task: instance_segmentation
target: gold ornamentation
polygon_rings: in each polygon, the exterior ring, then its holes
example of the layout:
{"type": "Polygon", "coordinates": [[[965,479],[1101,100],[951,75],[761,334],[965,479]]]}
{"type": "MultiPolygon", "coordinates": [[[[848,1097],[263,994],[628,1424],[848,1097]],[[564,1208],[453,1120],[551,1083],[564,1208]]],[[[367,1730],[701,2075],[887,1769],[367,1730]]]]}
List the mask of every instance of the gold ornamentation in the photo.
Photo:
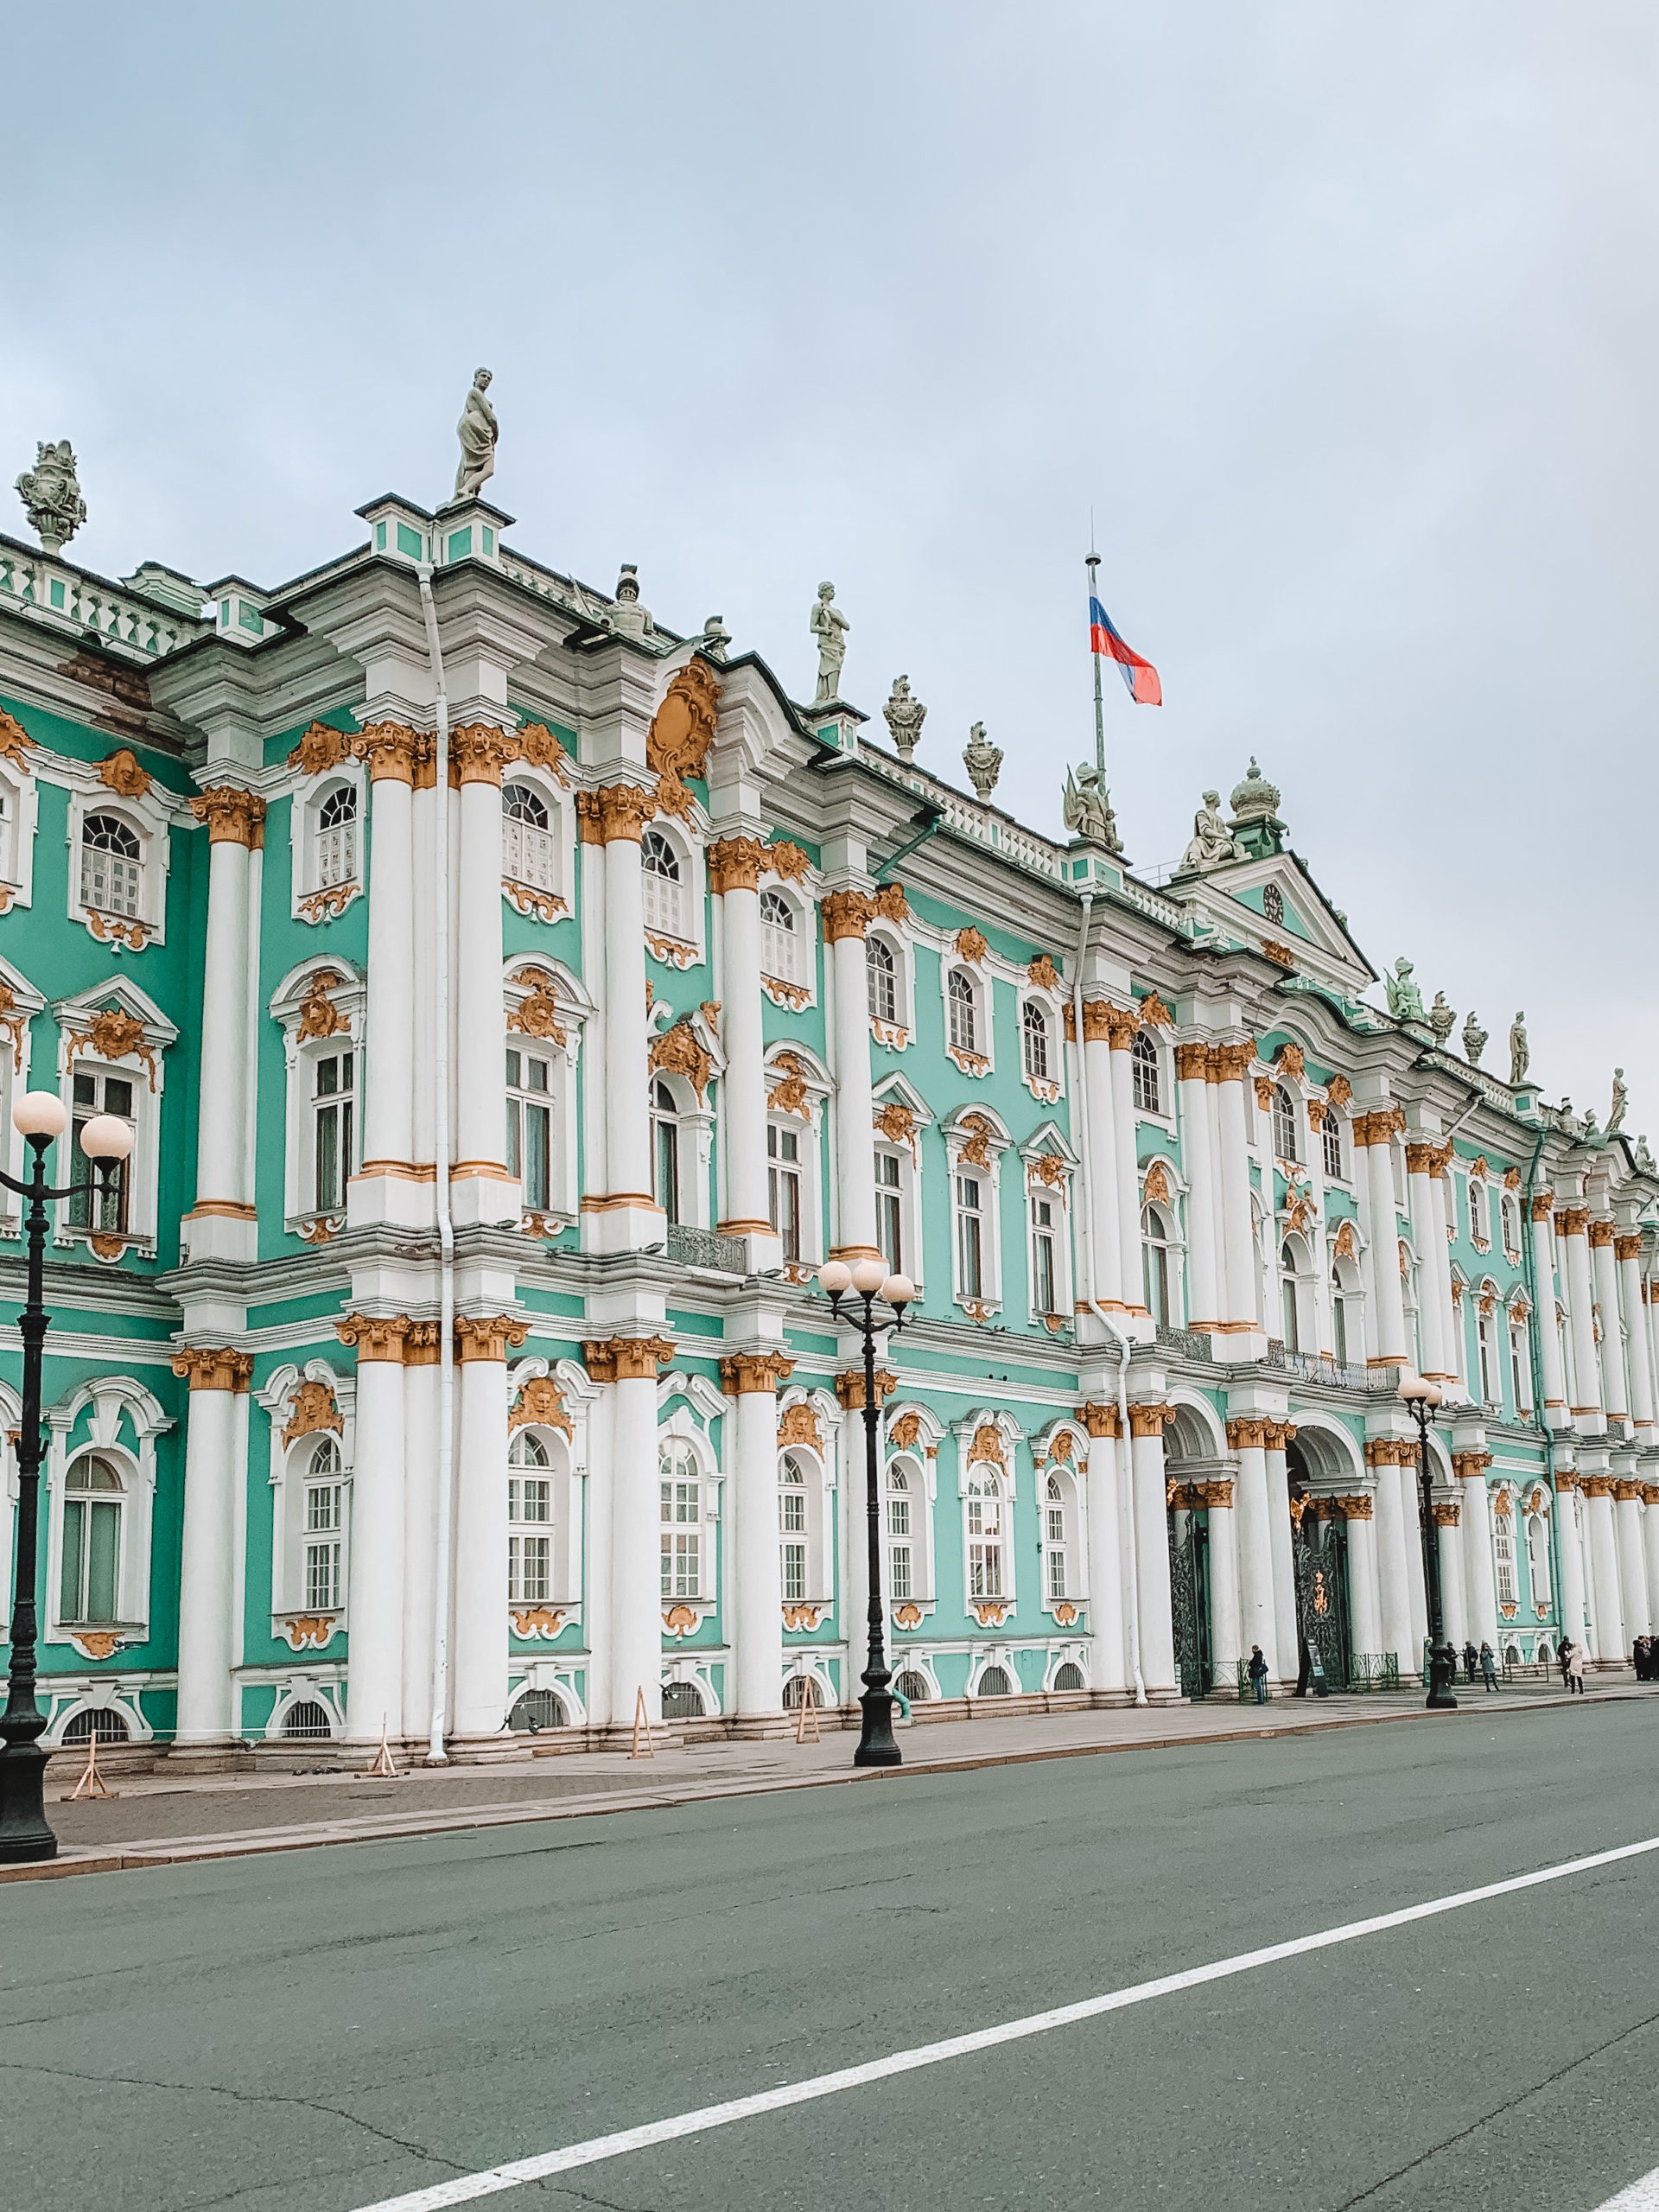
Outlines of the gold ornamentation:
{"type": "Polygon", "coordinates": [[[1350,1219],[1344,1219],[1338,1230],[1333,1247],[1333,1258],[1352,1260],[1357,1258],[1357,1247],[1353,1222],[1350,1219]]]}
{"type": "Polygon", "coordinates": [[[1530,1219],[1534,1222],[1549,1219],[1553,1211],[1554,1194],[1552,1191],[1546,1190],[1534,1194],[1530,1206],[1530,1219]]]}
{"type": "Polygon", "coordinates": [[[1265,1112],[1270,1110],[1274,1103],[1275,1086],[1272,1077],[1265,1076],[1257,1076],[1254,1080],[1254,1089],[1258,1107],[1265,1112]]]}
{"type": "Polygon", "coordinates": [[[530,721],[508,735],[508,743],[518,750],[509,756],[550,772],[563,786],[569,788],[571,780],[565,748],[556,736],[543,723],[530,721]]]}
{"type": "Polygon", "coordinates": [[[377,1317],[353,1313],[335,1319],[334,1325],[341,1344],[356,1348],[359,1365],[370,1363],[404,1363],[405,1338],[411,1325],[408,1316],[377,1317]]]}
{"type": "Polygon", "coordinates": [[[976,1326],[986,1326],[994,1317],[996,1308],[990,1304],[973,1300],[963,1300],[959,1301],[966,1316],[976,1326]]]}
{"type": "Polygon", "coordinates": [[[302,919],[314,925],[327,918],[337,918],[358,894],[360,887],[356,880],[327,887],[302,899],[298,903],[298,912],[302,919]]]}
{"type": "Polygon", "coordinates": [[[896,1608],[893,1616],[895,1626],[906,1629],[912,1629],[920,1624],[924,1617],[920,1607],[913,1602],[908,1601],[902,1604],[896,1608]]]}
{"type": "Polygon", "coordinates": [[[777,1425],[777,1442],[780,1449],[793,1445],[807,1446],[821,1453],[824,1448],[820,1424],[810,1403],[802,1400],[785,1409],[777,1425]]]}
{"type": "Polygon", "coordinates": [[[1353,1094],[1351,1082],[1344,1074],[1336,1073],[1331,1077],[1326,1085],[1326,1095],[1331,1103],[1340,1108],[1351,1103],[1353,1094]]]}
{"type": "Polygon", "coordinates": [[[710,887],[717,896],[736,890],[756,891],[761,873],[768,864],[771,849],[756,837],[739,836],[721,838],[708,848],[707,857],[710,887]]]}
{"type": "Polygon", "coordinates": [[[798,1116],[810,1122],[811,1116],[804,1065],[797,1053],[783,1051],[776,1056],[774,1065],[781,1078],[767,1096],[768,1109],[798,1116]]]}
{"type": "Polygon", "coordinates": [[[729,1396],[775,1393],[793,1371],[795,1361],[785,1354],[776,1351],[765,1353],[738,1353],[721,1357],[719,1371],[722,1393],[729,1396]]]}
{"type": "Polygon", "coordinates": [[[349,1028],[347,1020],[333,1003],[327,994],[344,981],[336,970],[324,968],[315,972],[300,1008],[298,1039],[326,1038],[349,1028]]]}
{"type": "Polygon", "coordinates": [[[984,1423],[976,1427],[969,1453],[969,1463],[983,1461],[1006,1467],[1006,1454],[1001,1432],[994,1423],[984,1423]]]}
{"type": "Polygon", "coordinates": [[[337,1624],[333,1617],[322,1614],[303,1614],[287,1618],[284,1622],[285,1633],[292,1649],[298,1651],[308,1645],[317,1649],[325,1647],[334,1631],[337,1624]]]}
{"type": "Polygon", "coordinates": [[[69,1640],[85,1659],[98,1663],[109,1659],[121,1648],[124,1638],[119,1631],[81,1629],[69,1631],[69,1640]]]}
{"type": "Polygon", "coordinates": [[[1640,1259],[1643,1239],[1638,1233],[1618,1236],[1615,1240],[1615,1257],[1620,1262],[1640,1259]]]}
{"type": "Polygon", "coordinates": [[[902,887],[891,882],[882,886],[873,895],[852,889],[829,893],[820,903],[825,943],[832,944],[846,937],[864,937],[869,922],[879,918],[898,924],[908,918],[909,910],[902,887]]]}
{"type": "Polygon", "coordinates": [[[1427,1178],[1430,1173],[1434,1147],[1431,1142],[1412,1142],[1406,1146],[1408,1175],[1427,1178]]]}
{"type": "Polygon", "coordinates": [[[1464,1282],[1454,1274],[1451,1279],[1451,1294],[1454,1305],[1461,1306],[1465,1286],[1464,1282]]]}
{"type": "Polygon", "coordinates": [[[709,664],[695,658],[673,676],[650,726],[646,742],[647,763],[658,777],[657,800],[663,811],[683,818],[689,811],[693,798],[683,780],[688,775],[702,776],[715,734],[721,687],[709,664]]]}
{"type": "Polygon", "coordinates": [[[87,1243],[96,1259],[107,1263],[113,1263],[121,1258],[126,1248],[127,1239],[121,1234],[93,1231],[88,1235],[87,1243]]]}
{"type": "MultiPolygon", "coordinates": [[[[420,741],[418,734],[410,727],[390,719],[366,724],[358,734],[351,750],[367,762],[371,782],[396,781],[413,787],[416,757],[420,741]]],[[[458,757],[467,753],[468,732],[459,728],[450,733],[450,767],[452,785],[456,779],[458,757]]],[[[464,780],[480,780],[477,776],[467,776],[464,780]]]]}
{"type": "Polygon", "coordinates": [[[563,1610],[549,1606],[543,1604],[527,1608],[509,1608],[514,1632],[521,1640],[554,1640],[559,1636],[569,1617],[563,1610]]]}
{"type": "Polygon", "coordinates": [[[1121,1433],[1119,1409],[1116,1404],[1090,1402],[1077,1408],[1077,1418],[1081,1421],[1090,1438],[1117,1438],[1121,1433]]]}
{"type": "Polygon", "coordinates": [[[567,1044],[567,1034],[558,1019],[554,979],[548,971],[531,967],[519,969],[517,980],[532,987],[525,999],[508,1014],[506,1027],[509,1032],[514,1032],[563,1047],[567,1044]]]}
{"type": "Polygon", "coordinates": [[[209,786],[189,801],[195,820],[207,823],[210,845],[232,842],[250,849],[263,838],[259,836],[268,809],[264,798],[237,786],[209,786]]]}
{"type": "Polygon", "coordinates": [[[1446,1528],[1459,1526],[1460,1516],[1459,1503],[1455,1501],[1431,1501],[1431,1510],[1433,1520],[1437,1526],[1446,1528]]]}
{"type": "Polygon", "coordinates": [[[28,1028],[28,1018],[23,1015],[10,987],[0,982],[0,1037],[10,1038],[14,1049],[14,1069],[21,1073],[23,1046],[28,1028]]]}
{"type": "Polygon", "coordinates": [[[1278,940],[1264,939],[1261,948],[1262,954],[1274,963],[1293,970],[1297,966],[1297,955],[1290,947],[1278,940]]]}
{"type": "Polygon", "coordinates": [[[1318,1132],[1323,1128],[1328,1109],[1326,1103],[1316,1097],[1307,1100],[1306,1109],[1310,1127],[1313,1131],[1318,1132]]]}
{"type": "Polygon", "coordinates": [[[1067,1626],[1073,1624],[1078,1618],[1077,1607],[1069,1601],[1060,1601],[1054,1606],[1054,1617],[1058,1625],[1067,1626]]]}
{"type": "Polygon", "coordinates": [[[290,1397],[291,1416],[280,1433],[283,1446],[289,1446],[302,1435],[327,1431],[343,1435],[343,1418],[331,1385],[318,1379],[302,1379],[290,1397]]]}
{"type": "Polygon", "coordinates": [[[983,1628],[1001,1626],[1006,1621],[1010,1607],[1009,1601],[1003,1599],[977,1599],[972,1601],[972,1609],[980,1625],[983,1628]]]}
{"type": "Polygon", "coordinates": [[[588,1341],[583,1344],[583,1359],[594,1381],[605,1383],[632,1380],[656,1381],[660,1367],[673,1359],[676,1346],[666,1338],[617,1337],[607,1341],[588,1341]]]}
{"type": "Polygon", "coordinates": [[[1351,1520],[1370,1521],[1374,1515],[1374,1499],[1370,1494],[1361,1493],[1338,1496],[1332,1501],[1344,1517],[1351,1520]]]}
{"type": "Polygon", "coordinates": [[[1149,1402],[1142,1404],[1132,1404],[1129,1408],[1131,1438],[1161,1438],[1166,1423],[1173,1416],[1174,1408],[1164,1403],[1149,1402]]]}
{"type": "Polygon", "coordinates": [[[1107,1022],[1109,1049],[1114,1052],[1128,1052],[1132,1049],[1141,1027],[1138,1011],[1108,1006],[1107,1022]]]}
{"type": "Polygon", "coordinates": [[[299,1226],[296,1232],[302,1240],[315,1247],[329,1242],[345,1226],[345,1217],[341,1215],[316,1217],[299,1226]]]}
{"type": "Polygon", "coordinates": [[[1173,1027],[1173,1013],[1155,991],[1150,991],[1140,1002],[1138,1011],[1141,1022],[1150,1026],[1173,1027]]]}
{"type": "Polygon", "coordinates": [[[790,1630],[816,1630],[827,1609],[824,1605],[811,1601],[783,1605],[782,1619],[784,1629],[790,1630]]]}
{"type": "Polygon", "coordinates": [[[976,965],[983,961],[988,950],[988,942],[981,931],[971,925],[959,930],[955,939],[956,949],[958,958],[968,963],[976,965]]]}
{"type": "Polygon", "coordinates": [[[145,949],[153,932],[151,925],[138,920],[111,919],[98,911],[87,911],[85,916],[86,927],[99,942],[109,944],[118,951],[124,946],[136,952],[145,949]]]}
{"type": "Polygon", "coordinates": [[[993,1125],[983,1114],[973,1113],[965,1116],[962,1127],[968,1134],[966,1141],[962,1144],[957,1156],[959,1164],[969,1164],[989,1170],[992,1163],[989,1144],[996,1132],[993,1125]]]}
{"type": "MultiPolygon", "coordinates": [[[[1463,1451],[1452,1452],[1451,1460],[1454,1476],[1459,1478],[1471,1479],[1484,1475],[1492,1463],[1493,1455],[1488,1452],[1463,1451]]],[[[1410,1465],[1415,1464],[1418,1448],[1414,1445],[1407,1444],[1401,1447],[1405,1455],[1397,1464],[1410,1465]]]]}
{"type": "Polygon", "coordinates": [[[1171,1196],[1166,1162],[1160,1159],[1153,1161],[1147,1168],[1143,1193],[1145,1203],[1169,1204],[1171,1196]]]}
{"type": "Polygon", "coordinates": [[[516,735],[492,723],[480,722],[455,726],[450,732],[448,752],[450,787],[459,789],[475,783],[499,787],[507,762],[518,756],[516,735]]]}
{"type": "Polygon", "coordinates": [[[1209,1080],[1218,1083],[1242,1081],[1255,1058],[1255,1045],[1253,1038],[1219,1045],[1212,1047],[1207,1073],[1209,1080]]]}
{"type": "Polygon", "coordinates": [[[698,1012],[711,1036],[718,1038],[721,1007],[720,1001],[703,1001],[699,1004],[698,1012]]]}
{"type": "Polygon", "coordinates": [[[683,972],[696,960],[696,946],[689,941],[660,936],[647,930],[645,933],[646,945],[657,958],[683,972]]]}
{"type": "Polygon", "coordinates": [[[1588,1224],[1588,1240],[1591,1249],[1611,1248],[1614,1243],[1617,1232],[1617,1224],[1612,1219],[1596,1219],[1588,1224]]]}
{"type": "Polygon", "coordinates": [[[527,917],[534,917],[550,925],[569,911],[567,902],[556,894],[504,878],[502,884],[503,893],[518,912],[527,917]]]}
{"type": "Polygon", "coordinates": [[[528,1337],[529,1321],[507,1313],[485,1317],[457,1317],[455,1325],[457,1357],[461,1365],[476,1362],[505,1363],[508,1348],[521,1346],[528,1337]]]}
{"type": "Polygon", "coordinates": [[[4,709],[0,709],[0,757],[16,767],[26,770],[28,751],[32,742],[20,723],[4,709]]]}
{"type": "Polygon", "coordinates": [[[100,762],[97,771],[99,782],[122,798],[134,801],[148,794],[153,779],[139,763],[130,748],[120,747],[100,762]]]}
{"type": "Polygon", "coordinates": [[[1201,1082],[1205,1080],[1211,1050],[1205,1043],[1190,1041],[1174,1046],[1174,1058],[1178,1082],[1201,1082]]]}
{"type": "Polygon", "coordinates": [[[1302,1046],[1289,1041],[1281,1045],[1275,1052],[1273,1064],[1283,1077],[1298,1083],[1303,1082],[1306,1076],[1305,1055],[1302,1046]]]}
{"type": "Polygon", "coordinates": [[[1051,1189],[1063,1189],[1067,1175],[1066,1163],[1061,1155],[1055,1154],[1042,1154],[1028,1162],[1028,1187],[1034,1184],[1051,1189]]]}
{"type": "Polygon", "coordinates": [[[1584,1236],[1590,1219],[1588,1208],[1565,1208],[1556,1211],[1555,1226],[1558,1234],[1566,1236],[1584,1236]]]}
{"type": "Polygon", "coordinates": [[[899,1415],[889,1424],[888,1439],[890,1447],[895,1450],[907,1451],[913,1450],[920,1441],[920,1414],[912,1408],[899,1415]]]}
{"type": "Polygon", "coordinates": [[[975,1078],[981,1078],[988,1072],[990,1062],[988,1057],[952,1045],[947,1046],[947,1055],[961,1071],[975,1078]]]}
{"type": "Polygon", "coordinates": [[[1265,1448],[1267,1423],[1262,1417],[1252,1415],[1230,1418],[1226,1423],[1226,1439],[1228,1448],[1233,1451],[1265,1448]]]}
{"type": "Polygon", "coordinates": [[[560,1431],[568,1440],[574,1440],[574,1421],[566,1408],[561,1389],[551,1376],[528,1379],[518,1392],[508,1414],[509,1433],[521,1427],[533,1424],[560,1431]]]}
{"type": "Polygon", "coordinates": [[[242,1393],[249,1389],[253,1363],[253,1355],[230,1348],[189,1348],[177,1350],[171,1357],[172,1370],[176,1376],[188,1378],[190,1391],[211,1390],[242,1393]]]}
{"type": "Polygon", "coordinates": [[[575,798],[578,842],[584,844],[602,844],[604,841],[598,793],[593,791],[578,791],[575,798]]]}
{"type": "MultiPolygon", "coordinates": [[[[861,1369],[850,1369],[838,1373],[835,1379],[836,1395],[843,1412],[862,1411],[864,1405],[864,1376],[861,1369]]],[[[899,1381],[895,1374],[878,1368],[875,1371],[875,1396],[878,1408],[891,1395],[899,1381]]]]}
{"type": "Polygon", "coordinates": [[[1061,987],[1061,979],[1054,961],[1050,954],[1044,952],[1030,963],[1027,971],[1028,978],[1033,986],[1057,994],[1061,987]]]}
{"type": "Polygon", "coordinates": [[[804,849],[790,841],[778,840],[766,847],[766,867],[782,879],[799,884],[803,882],[811,864],[804,849]]]}
{"type": "Polygon", "coordinates": [[[697,1039],[688,1020],[683,1017],[665,1032],[652,1037],[648,1057],[652,1072],[665,1071],[681,1075],[690,1083],[700,1102],[703,1099],[712,1070],[712,1057],[697,1039]]]}
{"type": "Polygon", "coordinates": [[[697,1630],[701,1617],[695,1608],[682,1602],[671,1605],[663,1615],[664,1628],[677,1639],[697,1630]]]}
{"type": "Polygon", "coordinates": [[[621,841],[640,843],[645,826],[658,811],[653,795],[635,785],[620,785],[601,788],[596,794],[601,841],[605,843],[621,841]]]}

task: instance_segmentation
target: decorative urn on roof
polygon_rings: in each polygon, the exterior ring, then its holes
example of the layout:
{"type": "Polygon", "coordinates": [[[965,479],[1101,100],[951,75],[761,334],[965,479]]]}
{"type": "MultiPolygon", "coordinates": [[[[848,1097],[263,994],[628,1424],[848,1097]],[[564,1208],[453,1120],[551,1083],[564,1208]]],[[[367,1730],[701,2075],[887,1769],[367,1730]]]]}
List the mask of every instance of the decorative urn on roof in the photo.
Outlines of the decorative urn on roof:
{"type": "Polygon", "coordinates": [[[1251,755],[1248,774],[1230,792],[1231,819],[1228,826],[1251,858],[1262,858],[1281,852],[1287,827],[1277,814],[1281,798],[1279,790],[1262,774],[1255,757],[1251,755]]]}

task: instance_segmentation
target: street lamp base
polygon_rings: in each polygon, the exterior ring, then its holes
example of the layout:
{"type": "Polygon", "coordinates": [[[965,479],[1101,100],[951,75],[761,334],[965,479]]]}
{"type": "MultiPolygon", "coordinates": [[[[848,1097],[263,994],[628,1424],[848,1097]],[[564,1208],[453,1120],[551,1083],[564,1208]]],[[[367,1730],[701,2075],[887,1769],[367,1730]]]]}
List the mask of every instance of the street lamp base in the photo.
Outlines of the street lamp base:
{"type": "Polygon", "coordinates": [[[1455,1656],[1449,1647],[1443,1646],[1430,1652],[1429,1686],[1426,1704],[1427,1709],[1457,1710],[1458,1703],[1451,1687],[1455,1678],[1455,1656]]]}
{"type": "Polygon", "coordinates": [[[51,1859],[58,1854],[58,1841],[45,1816],[43,1793],[44,1771],[48,1754],[35,1743],[10,1745],[0,1756],[0,1865],[29,1863],[51,1859]]]}
{"type": "MultiPolygon", "coordinates": [[[[892,1731],[892,1712],[894,1700],[886,1686],[888,1676],[882,1675],[880,1687],[868,1687],[860,1699],[863,1717],[861,1739],[854,1755],[854,1766],[893,1767],[902,1764],[902,1755],[892,1731]]],[[[868,1675],[863,1678],[868,1686],[874,1678],[868,1675]]]]}

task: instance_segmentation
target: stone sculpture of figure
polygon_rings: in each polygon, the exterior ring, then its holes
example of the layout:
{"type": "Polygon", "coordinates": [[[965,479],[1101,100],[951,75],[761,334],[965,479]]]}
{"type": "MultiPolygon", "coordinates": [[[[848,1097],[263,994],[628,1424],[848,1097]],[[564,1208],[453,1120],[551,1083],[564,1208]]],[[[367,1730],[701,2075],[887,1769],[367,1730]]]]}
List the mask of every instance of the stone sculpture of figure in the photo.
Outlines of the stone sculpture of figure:
{"type": "Polygon", "coordinates": [[[1446,1001],[1443,992],[1437,991],[1427,1018],[1438,1044],[1444,1046],[1453,1027],[1456,1018],[1454,1010],[1451,1009],[1446,1001]]]}
{"type": "Polygon", "coordinates": [[[1245,848],[1234,838],[1220,812],[1219,794],[1215,791],[1204,791],[1202,806],[1194,817],[1193,835],[1184,852],[1177,873],[1204,872],[1235,860],[1248,858],[1245,848]]]}
{"type": "Polygon", "coordinates": [[[882,709],[896,750],[906,765],[912,760],[926,711],[925,705],[912,696],[907,675],[895,677],[890,697],[882,709]]]}
{"type": "Polygon", "coordinates": [[[461,450],[456,474],[454,496],[456,500],[477,497],[484,482],[493,474],[495,448],[499,435],[499,423],[486,396],[493,373],[484,366],[477,370],[456,429],[461,450]]]}
{"type": "Polygon", "coordinates": [[[1471,1067],[1478,1067],[1481,1054],[1488,1040],[1488,1033],[1479,1027],[1476,1012],[1471,1009],[1465,1019],[1462,1033],[1462,1040],[1465,1059],[1471,1067]]]}
{"type": "Polygon", "coordinates": [[[1402,957],[1398,958],[1392,972],[1385,969],[1383,978],[1389,1014],[1397,1020],[1426,1024],[1427,1018],[1420,988],[1412,980],[1414,963],[1402,957]]]}
{"type": "Polygon", "coordinates": [[[1635,1148],[1636,1165],[1639,1170],[1652,1174],[1659,1172],[1650,1151],[1644,1134],[1639,1134],[1636,1139],[1635,1148]]]}
{"type": "Polygon", "coordinates": [[[969,741],[963,757],[978,797],[982,801],[988,800],[996,783],[1004,755],[1002,750],[988,741],[983,723],[976,722],[971,727],[969,741]]]}
{"type": "Polygon", "coordinates": [[[1628,1105],[1628,1090],[1623,1078],[1623,1068],[1614,1068],[1611,1109],[1605,1133],[1610,1135],[1618,1131],[1622,1125],[1628,1105]]]}
{"type": "Polygon", "coordinates": [[[1586,1141],[1598,1139],[1602,1133],[1599,1130],[1593,1109],[1586,1109],[1583,1117],[1580,1128],[1581,1139],[1586,1141]]]}
{"type": "Polygon", "coordinates": [[[1529,1061],[1529,1046],[1525,1024],[1524,1010],[1517,1011],[1510,1033],[1510,1081],[1512,1086],[1518,1086],[1525,1080],[1529,1061]]]}
{"type": "Polygon", "coordinates": [[[68,440],[37,443],[36,464],[16,480],[16,486],[24,506],[29,524],[39,534],[44,551],[54,555],[86,520],[88,512],[77,480],[75,458],[68,440]]]}
{"type": "Polygon", "coordinates": [[[1081,763],[1074,776],[1069,770],[1063,800],[1063,817],[1066,828],[1077,837],[1115,853],[1122,851],[1122,842],[1116,831],[1115,815],[1096,765],[1081,763]]]}
{"type": "Polygon", "coordinates": [[[834,601],[835,586],[830,582],[821,583],[810,618],[810,629],[818,642],[819,662],[815,704],[835,701],[839,696],[839,683],[846,652],[846,636],[851,624],[834,601]]]}
{"type": "Polygon", "coordinates": [[[703,626],[702,643],[704,652],[715,658],[724,658],[733,642],[731,634],[725,625],[721,615],[715,613],[708,617],[703,626]]]}

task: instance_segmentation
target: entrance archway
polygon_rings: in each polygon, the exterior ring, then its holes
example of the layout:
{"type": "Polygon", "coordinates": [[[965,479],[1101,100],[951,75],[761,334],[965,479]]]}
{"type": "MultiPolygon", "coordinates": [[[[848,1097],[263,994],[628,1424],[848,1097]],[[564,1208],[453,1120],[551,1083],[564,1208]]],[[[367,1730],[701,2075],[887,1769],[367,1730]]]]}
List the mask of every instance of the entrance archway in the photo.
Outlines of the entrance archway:
{"type": "Polygon", "coordinates": [[[1346,1472],[1335,1446],[1316,1431],[1304,1430],[1286,1446],[1298,1644],[1298,1696],[1325,1688],[1344,1692],[1350,1687],[1352,1656],[1346,1520],[1338,1500],[1324,1484],[1346,1472]]]}
{"type": "MultiPolygon", "coordinates": [[[[1219,1456],[1220,1435],[1211,1433],[1202,1414],[1188,1405],[1178,1404],[1166,1415],[1163,1432],[1173,1641],[1178,1683],[1183,1695],[1192,1700],[1234,1689],[1237,1653],[1218,1649],[1212,1592],[1215,1576],[1211,1548],[1214,1537],[1232,1545],[1231,1514],[1217,1514],[1218,1529],[1212,1529],[1211,1503],[1230,1494],[1231,1463],[1219,1456]]],[[[1236,1579],[1236,1568],[1229,1560],[1222,1571],[1236,1579]]]]}

